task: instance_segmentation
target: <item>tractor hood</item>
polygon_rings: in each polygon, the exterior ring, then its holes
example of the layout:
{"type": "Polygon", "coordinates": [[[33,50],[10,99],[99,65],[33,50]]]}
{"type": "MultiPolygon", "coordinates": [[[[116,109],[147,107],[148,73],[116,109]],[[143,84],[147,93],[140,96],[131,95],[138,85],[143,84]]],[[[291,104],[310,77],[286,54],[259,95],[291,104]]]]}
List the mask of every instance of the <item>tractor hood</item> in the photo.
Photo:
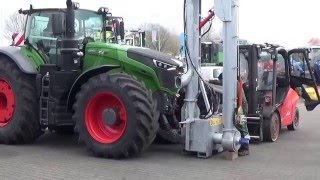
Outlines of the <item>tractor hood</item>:
{"type": "MultiPolygon", "coordinates": [[[[94,55],[107,58],[110,60],[109,63],[112,61],[121,61],[121,63],[125,63],[126,65],[130,65],[134,61],[138,62],[144,65],[150,67],[154,71],[158,78],[160,82],[161,87],[172,90],[180,88],[180,79],[181,75],[184,71],[182,62],[173,58],[170,56],[160,52],[146,48],[136,47],[126,45],[112,44],[97,42],[88,43],[86,47],[86,52],[90,55],[94,55]]],[[[107,63],[100,58],[101,63],[107,63]]]]}
{"type": "Polygon", "coordinates": [[[128,57],[141,63],[149,66],[150,67],[155,66],[163,69],[178,68],[176,67],[182,68],[184,64],[180,61],[175,59],[168,55],[164,53],[146,48],[136,47],[125,45],[114,44],[98,42],[93,42],[95,43],[88,43],[87,48],[89,53],[91,53],[108,57],[114,58],[116,54],[110,52],[113,52],[120,51],[127,52],[128,57]]]}
{"type": "Polygon", "coordinates": [[[162,53],[161,52],[145,48],[130,48],[127,50],[128,56],[129,58],[137,60],[144,64],[149,64],[150,62],[155,64],[156,66],[164,68],[168,66],[169,67],[175,66],[176,67],[182,67],[183,65],[183,63],[181,61],[173,59],[172,57],[166,54],[162,53]]]}
{"type": "Polygon", "coordinates": [[[174,59],[170,56],[160,52],[153,50],[145,48],[138,48],[132,47],[127,50],[127,55],[129,58],[139,62],[147,66],[152,68],[156,73],[159,79],[162,86],[167,88],[169,89],[173,89],[180,88],[181,80],[180,81],[181,75],[184,71],[183,67],[183,63],[181,61],[174,59]]]}

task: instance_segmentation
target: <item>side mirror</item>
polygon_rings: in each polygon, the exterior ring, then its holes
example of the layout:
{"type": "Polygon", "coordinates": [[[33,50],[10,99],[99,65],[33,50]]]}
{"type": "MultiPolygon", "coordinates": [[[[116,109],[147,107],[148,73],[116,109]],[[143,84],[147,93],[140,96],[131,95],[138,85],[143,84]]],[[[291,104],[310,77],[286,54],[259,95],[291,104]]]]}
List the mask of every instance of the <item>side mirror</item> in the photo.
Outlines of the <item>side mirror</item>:
{"type": "Polygon", "coordinates": [[[121,20],[120,25],[119,30],[120,28],[120,34],[121,40],[124,40],[125,32],[124,26],[124,22],[122,21],[121,20]]]}
{"type": "MultiPolygon", "coordinates": [[[[63,23],[61,14],[52,14],[52,28],[53,34],[54,36],[58,36],[63,34],[63,23]]],[[[50,21],[49,22],[50,24],[50,21]]]]}

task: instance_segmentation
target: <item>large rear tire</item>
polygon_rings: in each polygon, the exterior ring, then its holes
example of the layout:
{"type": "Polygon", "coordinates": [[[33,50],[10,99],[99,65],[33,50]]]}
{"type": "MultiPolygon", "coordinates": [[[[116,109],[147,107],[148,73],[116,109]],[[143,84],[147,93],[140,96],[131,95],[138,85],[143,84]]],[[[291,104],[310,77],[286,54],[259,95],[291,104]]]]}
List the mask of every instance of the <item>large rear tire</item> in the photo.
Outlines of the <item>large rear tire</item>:
{"type": "Polygon", "coordinates": [[[35,76],[23,73],[13,62],[7,59],[1,58],[0,61],[0,143],[9,144],[15,144],[30,143],[43,134],[40,125],[38,111],[38,104],[35,81],[35,76]]]}
{"type": "Polygon", "coordinates": [[[80,140],[84,142],[89,152],[98,157],[115,158],[128,158],[138,154],[147,148],[154,140],[158,126],[158,122],[156,110],[156,104],[153,100],[151,91],[147,90],[143,83],[132,77],[123,73],[117,73],[113,74],[103,74],[95,76],[82,86],[80,91],[76,96],[76,101],[73,107],[75,112],[73,118],[76,123],[76,130],[80,136],[80,140]]]}

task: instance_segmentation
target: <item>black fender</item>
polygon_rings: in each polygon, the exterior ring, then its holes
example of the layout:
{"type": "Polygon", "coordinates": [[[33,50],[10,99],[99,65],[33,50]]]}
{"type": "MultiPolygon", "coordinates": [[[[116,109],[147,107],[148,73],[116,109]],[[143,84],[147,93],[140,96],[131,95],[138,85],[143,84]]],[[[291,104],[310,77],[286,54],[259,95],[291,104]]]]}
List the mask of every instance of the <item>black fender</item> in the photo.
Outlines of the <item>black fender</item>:
{"type": "MultiPolygon", "coordinates": [[[[278,107],[282,104],[278,104],[273,107],[272,106],[270,107],[264,107],[262,111],[262,115],[264,119],[269,120],[271,118],[272,114],[276,112],[280,115],[279,111],[278,113],[278,107]]],[[[280,120],[281,122],[281,118],[280,116],[280,120]]]]}
{"type": "Polygon", "coordinates": [[[15,61],[14,62],[19,68],[22,72],[29,74],[37,74],[38,71],[37,70],[32,63],[32,62],[28,57],[23,54],[21,50],[17,47],[12,46],[9,46],[5,47],[0,47],[0,56],[4,56],[9,60],[15,61]]]}
{"type": "Polygon", "coordinates": [[[72,109],[72,105],[73,105],[75,101],[75,97],[78,92],[81,88],[82,84],[83,84],[89,80],[90,78],[99,74],[105,73],[113,69],[119,68],[121,66],[117,65],[105,65],[103,66],[99,66],[99,67],[87,70],[80,75],[75,81],[72,86],[69,92],[67,102],[67,110],[69,113],[72,109]]]}

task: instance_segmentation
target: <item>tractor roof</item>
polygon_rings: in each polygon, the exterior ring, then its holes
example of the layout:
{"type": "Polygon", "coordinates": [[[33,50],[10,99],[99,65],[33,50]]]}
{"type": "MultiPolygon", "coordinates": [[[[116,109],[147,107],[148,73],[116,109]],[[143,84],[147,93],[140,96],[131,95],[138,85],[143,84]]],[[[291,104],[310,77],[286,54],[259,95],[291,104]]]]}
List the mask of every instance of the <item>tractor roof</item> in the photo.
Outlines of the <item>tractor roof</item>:
{"type": "MultiPolygon", "coordinates": [[[[27,10],[24,10],[20,9],[19,12],[20,14],[24,14],[24,15],[28,14],[32,14],[38,12],[51,11],[55,11],[60,12],[58,11],[66,12],[67,8],[49,8],[35,9],[31,8],[27,10]]],[[[95,11],[87,9],[78,9],[75,11],[80,10],[95,12],[97,13],[97,11],[95,11]]]]}

